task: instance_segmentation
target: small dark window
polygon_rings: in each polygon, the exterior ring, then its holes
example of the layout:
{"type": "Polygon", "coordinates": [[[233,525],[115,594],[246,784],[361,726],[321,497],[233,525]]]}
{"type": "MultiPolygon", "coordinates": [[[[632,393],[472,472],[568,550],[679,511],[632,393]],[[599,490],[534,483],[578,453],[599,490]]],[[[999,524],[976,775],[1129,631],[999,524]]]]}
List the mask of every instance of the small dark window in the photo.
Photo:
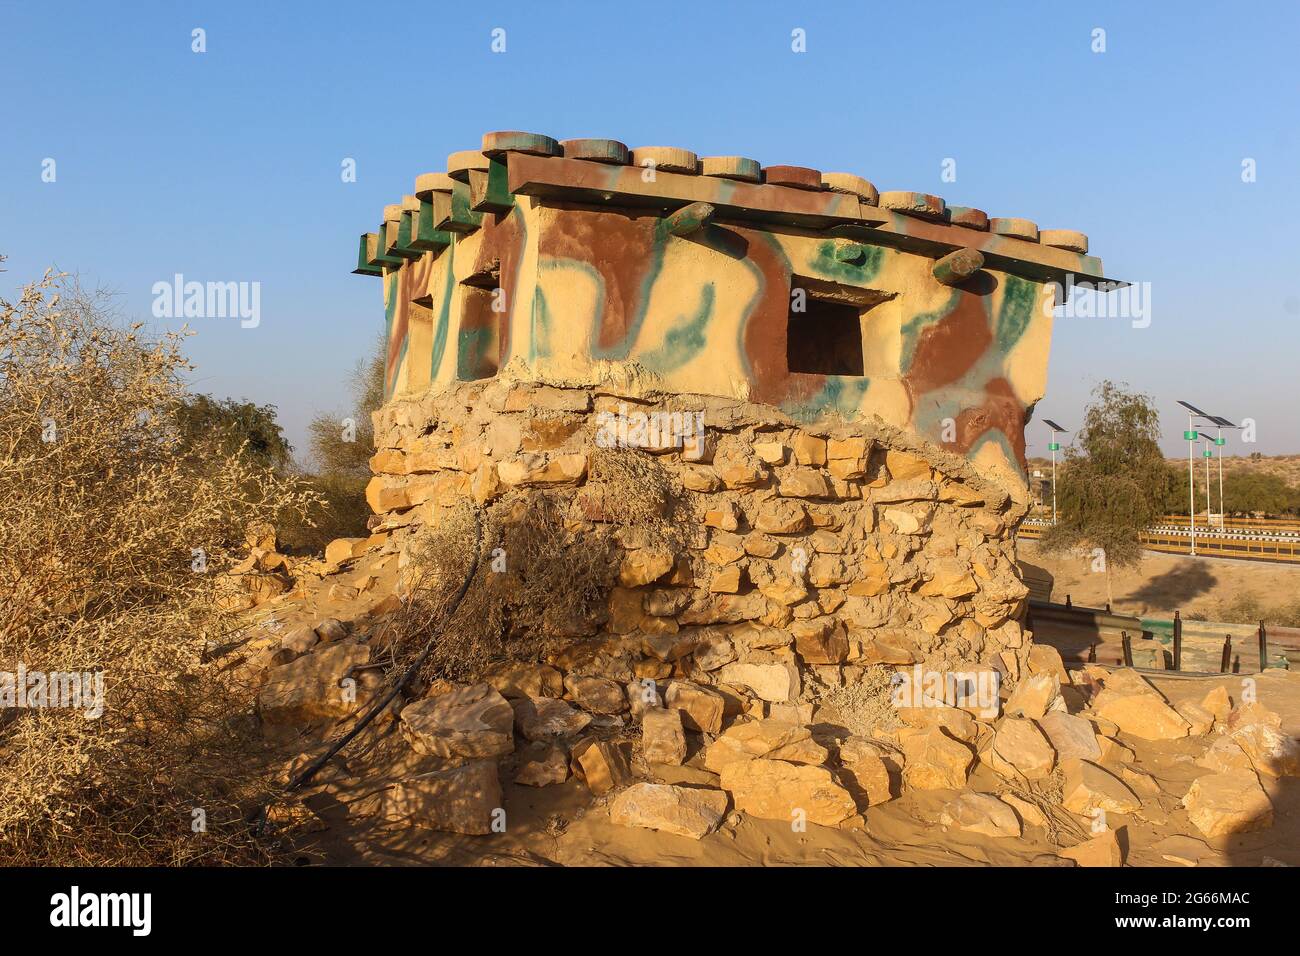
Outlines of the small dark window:
{"type": "Polygon", "coordinates": [[[499,369],[505,314],[493,308],[497,300],[494,290],[464,282],[461,287],[462,303],[458,353],[458,378],[462,380],[475,380],[494,377],[499,369]]]}
{"type": "Polygon", "coordinates": [[[787,359],[789,371],[814,374],[863,376],[864,368],[860,308],[856,305],[819,299],[809,296],[803,300],[804,311],[789,311],[787,334],[787,359]]]}

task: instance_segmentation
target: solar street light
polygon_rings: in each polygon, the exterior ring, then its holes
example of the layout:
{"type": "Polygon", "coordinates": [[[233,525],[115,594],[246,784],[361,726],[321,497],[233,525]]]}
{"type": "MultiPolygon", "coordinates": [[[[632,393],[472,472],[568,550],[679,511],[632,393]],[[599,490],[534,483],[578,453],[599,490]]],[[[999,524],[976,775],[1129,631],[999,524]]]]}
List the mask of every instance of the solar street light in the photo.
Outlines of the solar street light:
{"type": "Polygon", "coordinates": [[[1191,540],[1190,552],[1192,556],[1196,555],[1195,498],[1194,493],[1194,458],[1195,444],[1199,434],[1194,425],[1193,419],[1198,417],[1207,420],[1211,419],[1209,415],[1190,403],[1181,400],[1177,402],[1188,411],[1188,427],[1184,432],[1184,437],[1189,443],[1189,521],[1191,540]]]}
{"type": "Polygon", "coordinates": [[[1054,526],[1057,522],[1056,472],[1056,464],[1057,460],[1056,453],[1061,448],[1056,439],[1057,433],[1068,433],[1068,430],[1049,419],[1043,419],[1044,423],[1051,429],[1051,438],[1049,445],[1052,457],[1052,522],[1054,526]]]}

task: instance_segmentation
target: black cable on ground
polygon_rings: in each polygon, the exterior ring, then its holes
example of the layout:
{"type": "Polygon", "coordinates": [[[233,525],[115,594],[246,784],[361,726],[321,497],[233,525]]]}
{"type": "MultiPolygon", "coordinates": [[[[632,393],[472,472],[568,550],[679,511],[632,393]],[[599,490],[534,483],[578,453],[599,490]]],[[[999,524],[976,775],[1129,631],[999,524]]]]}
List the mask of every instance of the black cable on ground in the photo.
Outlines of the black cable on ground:
{"type": "MultiPolygon", "coordinates": [[[[321,756],[312,762],[288,784],[287,793],[297,790],[310,781],[320,770],[364,729],[414,678],[424,664],[442,633],[440,628],[431,637],[423,651],[386,695],[372,706],[351,730],[336,742],[321,756]]],[[[466,576],[455,595],[450,608],[444,619],[444,624],[454,617],[477,572],[482,548],[483,525],[480,510],[476,507],[474,511],[476,537],[473,560],[466,576]]],[[[265,820],[265,808],[262,815],[265,820]]]]}

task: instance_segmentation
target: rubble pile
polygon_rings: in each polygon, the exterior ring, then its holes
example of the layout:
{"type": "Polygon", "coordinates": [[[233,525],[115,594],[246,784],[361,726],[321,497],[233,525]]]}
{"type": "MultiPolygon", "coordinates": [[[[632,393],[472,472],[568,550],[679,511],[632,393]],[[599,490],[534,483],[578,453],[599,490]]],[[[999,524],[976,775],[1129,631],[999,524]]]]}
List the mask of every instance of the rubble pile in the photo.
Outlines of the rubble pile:
{"type": "MultiPolygon", "coordinates": [[[[833,694],[802,657],[795,632],[755,622],[683,627],[672,635],[620,635],[574,645],[546,660],[502,662],[474,684],[437,683],[413,700],[400,695],[369,728],[356,754],[334,759],[302,798],[308,806],[322,793],[346,806],[349,816],[378,823],[481,836],[502,832],[515,787],[579,787],[612,824],[700,840],[749,818],[794,827],[870,828],[873,810],[894,802],[941,832],[996,840],[1047,838],[1064,865],[1114,866],[1126,860],[1125,828],[1135,822],[1185,816],[1188,847],[1167,842],[1165,860],[1193,865],[1211,842],[1271,826],[1279,779],[1300,774],[1300,743],[1281,732],[1279,716],[1257,702],[1235,700],[1221,684],[1199,698],[1173,705],[1140,674],[1092,665],[1067,672],[1053,648],[1033,644],[1019,680],[1002,679],[992,700],[963,699],[910,662],[858,666],[890,672],[887,718],[861,734],[824,719],[833,694]],[[1186,750],[1195,778],[1176,787],[1145,772],[1136,751],[1171,741],[1186,750]],[[736,667],[780,668],[781,678],[738,679],[736,667]]],[[[390,606],[380,595],[395,578],[395,555],[376,552],[350,562],[312,586],[321,606],[335,607],[331,579],[366,573],[380,582],[368,600],[350,602],[336,617],[260,635],[247,645],[244,667],[260,682],[259,713],[266,732],[303,750],[294,767],[348,727],[389,680],[375,664],[371,641],[390,606]]]]}

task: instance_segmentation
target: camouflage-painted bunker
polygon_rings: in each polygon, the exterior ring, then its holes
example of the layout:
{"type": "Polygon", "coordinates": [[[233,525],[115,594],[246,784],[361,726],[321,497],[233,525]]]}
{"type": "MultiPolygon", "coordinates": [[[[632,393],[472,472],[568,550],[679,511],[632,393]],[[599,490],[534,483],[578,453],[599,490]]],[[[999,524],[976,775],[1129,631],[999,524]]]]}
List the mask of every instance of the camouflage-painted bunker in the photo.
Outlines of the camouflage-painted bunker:
{"type": "Polygon", "coordinates": [[[568,140],[510,132],[485,135],[482,149],[450,155],[447,172],[420,175],[412,194],[387,207],[378,232],[363,236],[358,272],[382,276],[389,333],[389,394],[410,395],[457,381],[483,379],[513,361],[542,381],[583,383],[618,372],[665,390],[747,398],[804,418],[832,408],[847,417],[872,414],[995,468],[1021,460],[1026,413],[1044,392],[1055,282],[1099,280],[1102,262],[1087,254],[1087,236],[1069,230],[1042,230],[1026,219],[998,218],[918,192],[884,192],[856,175],[760,164],[742,157],[698,157],[685,150],[660,147],[632,150],[609,140],[568,140]],[[936,279],[936,263],[960,249],[979,252],[983,268],[963,282],[936,279]],[[670,215],[697,202],[712,208],[704,224],[674,222],[670,215]]]}
{"type": "Polygon", "coordinates": [[[1025,652],[1017,624],[1024,607],[1011,534],[1025,502],[1024,425],[1045,388],[1056,283],[1102,281],[1101,261],[1088,255],[1086,235],[996,216],[918,192],[883,192],[859,176],[658,147],[630,150],[616,141],[498,132],[485,135],[481,149],[452,153],[445,172],[426,173],[361,241],[357,273],[382,277],[388,334],[386,407],[377,415],[378,452],[370,496],[379,532],[417,526],[431,508],[463,494],[484,501],[509,488],[583,487],[598,416],[656,409],[699,410],[711,436],[706,449],[659,448],[707,516],[693,554],[634,560],[611,600],[610,632],[627,633],[746,621],[821,633],[800,660],[835,665],[892,654],[867,647],[881,627],[900,629],[906,656],[924,660],[949,637],[959,658],[1002,661],[1011,674],[1025,652]],[[814,565],[792,572],[783,553],[816,554],[814,565]],[[829,650],[824,632],[849,636],[829,650]],[[659,599],[674,588],[684,590],[681,601],[659,599]]]}

